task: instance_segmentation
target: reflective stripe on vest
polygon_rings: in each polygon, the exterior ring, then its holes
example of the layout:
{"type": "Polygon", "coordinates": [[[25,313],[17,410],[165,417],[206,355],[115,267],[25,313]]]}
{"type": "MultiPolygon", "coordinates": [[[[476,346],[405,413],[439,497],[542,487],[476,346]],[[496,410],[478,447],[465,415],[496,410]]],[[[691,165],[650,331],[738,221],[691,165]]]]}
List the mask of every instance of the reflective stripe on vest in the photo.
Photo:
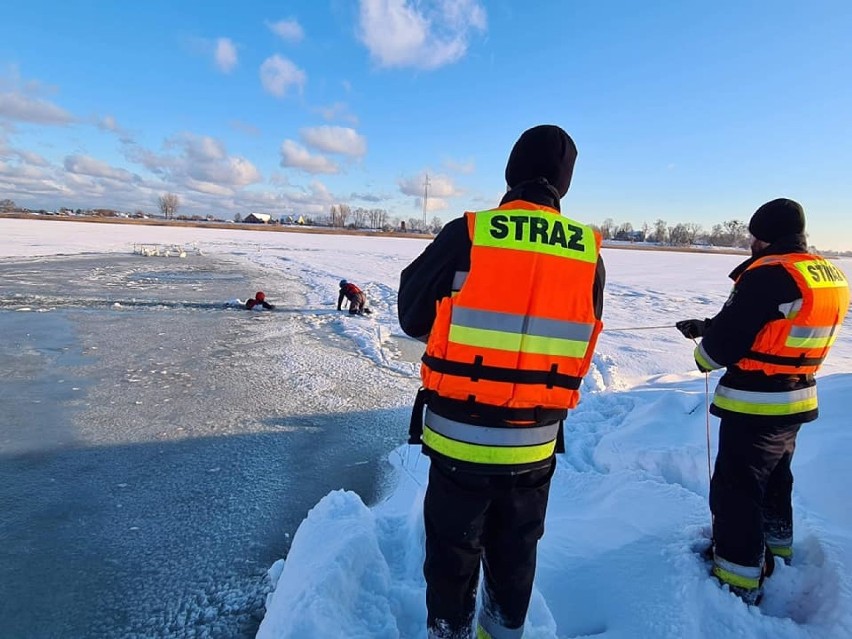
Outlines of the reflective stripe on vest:
{"type": "Polygon", "coordinates": [[[468,271],[455,271],[452,284],[451,295],[454,296],[460,291],[466,280],[468,276],[468,271]]]}
{"type": "Polygon", "coordinates": [[[733,389],[719,384],[716,390],[713,403],[719,408],[733,412],[755,415],[776,416],[791,415],[815,410],[818,404],[817,397],[817,390],[815,386],[797,390],[782,392],[758,392],[733,389]]]}
{"type": "Polygon", "coordinates": [[[806,327],[793,325],[786,340],[786,346],[790,347],[809,348],[824,348],[833,345],[836,339],[836,332],[838,327],[836,325],[823,327],[806,327]]]}
{"type": "Polygon", "coordinates": [[[558,422],[541,426],[524,426],[497,428],[474,425],[448,419],[435,414],[427,408],[425,414],[422,442],[433,450],[445,456],[469,462],[485,464],[527,464],[545,460],[553,455],[559,426],[558,422]]]}
{"type": "Polygon", "coordinates": [[[477,346],[509,351],[582,358],[588,349],[590,340],[594,330],[593,324],[562,321],[516,314],[477,310],[457,306],[453,309],[449,335],[449,339],[454,342],[470,346],[477,346]]]}
{"type": "MultiPolygon", "coordinates": [[[[510,412],[519,409],[571,409],[578,403],[580,381],[590,367],[592,352],[602,325],[595,315],[594,285],[601,237],[591,228],[561,216],[558,211],[517,200],[493,210],[466,214],[467,229],[471,240],[470,269],[453,273],[452,295],[440,299],[421,367],[422,386],[442,398],[490,406],[510,412]]],[[[495,419],[495,423],[513,419],[508,416],[495,419]]]]}
{"type": "Polygon", "coordinates": [[[768,322],[756,337],[751,349],[735,366],[743,370],[760,371],[768,375],[781,374],[813,374],[818,370],[836,339],[836,335],[849,305],[849,290],[846,278],[841,270],[823,258],[804,253],[759,258],[745,271],[768,266],[781,266],[787,271],[802,294],[802,298],[778,307],[785,318],[768,322]]]}

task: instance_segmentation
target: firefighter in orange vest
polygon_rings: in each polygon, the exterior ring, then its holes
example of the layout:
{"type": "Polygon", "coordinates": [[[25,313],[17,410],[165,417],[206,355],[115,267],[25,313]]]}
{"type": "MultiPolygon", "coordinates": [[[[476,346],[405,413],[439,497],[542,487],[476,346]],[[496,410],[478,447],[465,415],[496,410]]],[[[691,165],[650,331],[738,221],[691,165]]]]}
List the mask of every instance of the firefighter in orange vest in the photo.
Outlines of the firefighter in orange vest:
{"type": "Polygon", "coordinates": [[[849,287],[845,276],[832,262],[807,252],[804,211],[797,202],[779,198],[759,207],[749,222],[752,256],[729,275],[736,282],[729,298],[717,316],[707,320],[683,320],[676,325],[687,338],[704,337],[694,352],[697,365],[703,371],[727,368],[715,391],[711,412],[721,418],[718,453],[710,489],[710,504],[713,516],[712,574],[747,603],[755,605],[761,600],[763,579],[773,572],[776,556],[789,564],[793,552],[792,483],[791,463],[800,426],[817,418],[818,413],[815,374],[832,346],[849,305],[849,287]]]}
{"type": "Polygon", "coordinates": [[[483,599],[477,621],[478,639],[521,638],[532,590],[538,541],[543,533],[549,490],[561,437],[562,421],[579,400],[579,385],[590,364],[601,323],[605,274],[600,254],[600,236],[590,227],[560,215],[560,200],[569,188],[577,152],[573,140],[559,126],[543,125],[524,131],[511,150],[505,173],[508,190],[497,209],[470,213],[448,223],[423,253],[402,272],[398,298],[399,321],[404,332],[427,343],[421,366],[422,385],[412,415],[409,443],[421,444],[431,463],[424,507],[426,546],[425,568],[428,639],[472,638],[480,568],[484,575],[483,599]]]}

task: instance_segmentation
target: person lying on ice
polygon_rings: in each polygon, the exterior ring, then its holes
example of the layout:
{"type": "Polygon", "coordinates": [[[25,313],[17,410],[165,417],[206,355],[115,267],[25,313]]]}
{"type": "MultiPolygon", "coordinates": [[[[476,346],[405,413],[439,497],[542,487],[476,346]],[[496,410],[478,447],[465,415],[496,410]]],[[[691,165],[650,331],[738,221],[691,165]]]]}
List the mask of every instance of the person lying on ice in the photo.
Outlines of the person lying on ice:
{"type": "Polygon", "coordinates": [[[248,299],[245,303],[245,309],[251,310],[259,306],[264,309],[271,310],[275,308],[274,304],[268,303],[265,299],[265,295],[263,291],[258,291],[253,299],[248,299]]]}
{"type": "Polygon", "coordinates": [[[371,314],[370,309],[365,307],[366,303],[366,297],[362,290],[354,284],[342,279],[339,284],[340,288],[337,304],[337,310],[340,311],[344,298],[348,299],[349,305],[349,314],[354,315],[371,314]]]}

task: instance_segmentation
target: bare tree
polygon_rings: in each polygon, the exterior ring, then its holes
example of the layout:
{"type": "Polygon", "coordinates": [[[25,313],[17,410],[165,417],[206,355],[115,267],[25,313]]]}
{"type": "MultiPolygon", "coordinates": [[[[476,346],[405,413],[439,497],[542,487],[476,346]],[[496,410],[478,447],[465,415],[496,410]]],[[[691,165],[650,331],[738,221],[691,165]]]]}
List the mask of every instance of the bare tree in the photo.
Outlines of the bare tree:
{"type": "Polygon", "coordinates": [[[662,219],[657,219],[654,224],[653,241],[661,244],[667,242],[667,222],[662,219]]]}
{"type": "Polygon", "coordinates": [[[676,246],[686,246],[690,244],[689,232],[683,223],[679,223],[674,226],[669,228],[668,232],[669,238],[669,243],[676,246]]]}
{"type": "Polygon", "coordinates": [[[338,205],[332,205],[330,209],[330,218],[331,226],[336,227],[344,227],[351,212],[349,205],[340,204],[338,205]]]}
{"type": "Polygon", "coordinates": [[[440,217],[436,216],[432,218],[432,219],[429,225],[428,230],[434,234],[438,234],[441,230],[444,224],[443,220],[440,217]]]}
{"type": "Polygon", "coordinates": [[[242,216],[239,212],[235,214],[233,219],[235,223],[241,223],[242,221],[242,216]]]}
{"type": "Polygon", "coordinates": [[[610,218],[606,218],[600,226],[600,230],[602,239],[607,240],[612,238],[614,234],[614,221],[610,218]]]}
{"type": "Polygon", "coordinates": [[[384,209],[372,209],[369,211],[370,223],[371,228],[384,228],[388,223],[388,212],[384,209]]]}
{"type": "Polygon", "coordinates": [[[160,212],[166,219],[170,219],[174,217],[180,205],[180,199],[176,194],[170,193],[165,193],[158,198],[158,204],[160,212]]]}
{"type": "Polygon", "coordinates": [[[728,246],[743,248],[748,247],[750,243],[749,236],[748,225],[742,221],[736,220],[729,220],[722,223],[730,243],[729,242],[728,246]]]}
{"type": "Polygon", "coordinates": [[[14,201],[10,199],[4,199],[0,201],[0,210],[7,211],[12,211],[18,209],[14,201]]]}
{"type": "Polygon", "coordinates": [[[352,213],[353,217],[353,222],[356,228],[363,228],[367,226],[367,221],[369,216],[369,212],[363,208],[359,207],[354,209],[352,213]]]}
{"type": "Polygon", "coordinates": [[[696,243],[696,239],[702,231],[702,226],[698,223],[692,222],[688,222],[683,225],[685,229],[687,236],[688,242],[691,246],[696,243]]]}

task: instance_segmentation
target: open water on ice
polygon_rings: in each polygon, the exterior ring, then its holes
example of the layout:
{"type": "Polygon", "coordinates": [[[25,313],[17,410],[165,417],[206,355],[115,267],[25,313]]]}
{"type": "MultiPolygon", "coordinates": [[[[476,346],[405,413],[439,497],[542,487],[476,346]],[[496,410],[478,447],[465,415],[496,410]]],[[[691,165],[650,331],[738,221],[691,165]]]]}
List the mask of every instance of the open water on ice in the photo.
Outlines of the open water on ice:
{"type": "Polygon", "coordinates": [[[304,284],[279,272],[220,257],[152,258],[124,255],[88,255],[0,261],[0,636],[20,638],[157,637],[253,637],[262,616],[268,567],[286,552],[290,537],[311,507],[332,489],[356,490],[368,504],[384,492],[386,454],[405,438],[408,410],[396,398],[409,395],[416,382],[373,365],[321,319],[327,309],[306,309],[304,284]],[[243,299],[261,288],[278,307],[275,312],[250,312],[227,306],[228,300],[243,299]]]}

